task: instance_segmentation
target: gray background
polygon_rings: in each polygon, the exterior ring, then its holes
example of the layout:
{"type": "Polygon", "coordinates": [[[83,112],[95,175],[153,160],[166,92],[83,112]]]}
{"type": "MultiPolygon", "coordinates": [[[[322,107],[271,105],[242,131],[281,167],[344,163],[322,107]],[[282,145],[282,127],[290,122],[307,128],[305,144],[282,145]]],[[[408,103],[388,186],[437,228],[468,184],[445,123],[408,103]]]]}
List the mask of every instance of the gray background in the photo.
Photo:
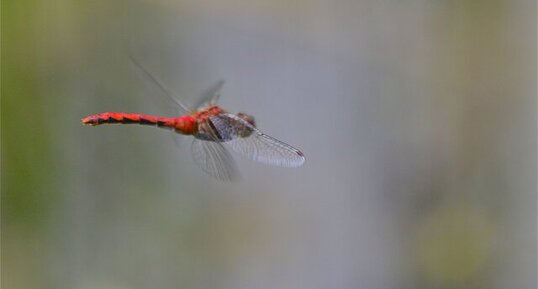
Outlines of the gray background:
{"type": "Polygon", "coordinates": [[[43,1],[2,1],[2,288],[380,288],[536,288],[536,1],[390,1],[171,1],[87,1],[51,0],[43,1]],[[202,91],[218,79],[226,78],[220,104],[231,112],[243,111],[255,115],[260,130],[300,148],[308,159],[300,169],[269,167],[236,157],[244,180],[233,184],[220,183],[206,176],[191,159],[189,136],[177,147],[168,131],[138,126],[83,127],[81,117],[105,111],[122,111],[174,116],[177,112],[151,83],[142,79],[125,54],[132,53],[188,104],[193,104],[202,91]]]}

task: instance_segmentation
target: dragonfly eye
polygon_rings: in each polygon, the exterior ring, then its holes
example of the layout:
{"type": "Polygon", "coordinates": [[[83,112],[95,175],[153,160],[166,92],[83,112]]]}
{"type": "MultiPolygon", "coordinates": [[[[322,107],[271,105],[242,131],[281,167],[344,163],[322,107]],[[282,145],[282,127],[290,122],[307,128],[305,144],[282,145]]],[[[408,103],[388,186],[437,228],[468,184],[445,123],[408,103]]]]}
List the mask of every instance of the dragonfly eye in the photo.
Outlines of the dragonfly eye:
{"type": "MultiPolygon", "coordinates": [[[[245,114],[246,113],[238,113],[237,116],[248,123],[254,127],[255,127],[255,121],[253,116],[245,114]]],[[[252,128],[245,126],[244,126],[240,129],[239,134],[242,138],[248,137],[252,134],[253,130],[252,128]]]]}
{"type": "Polygon", "coordinates": [[[238,113],[237,116],[250,124],[255,127],[256,126],[254,117],[250,115],[243,113],[238,113]]]}

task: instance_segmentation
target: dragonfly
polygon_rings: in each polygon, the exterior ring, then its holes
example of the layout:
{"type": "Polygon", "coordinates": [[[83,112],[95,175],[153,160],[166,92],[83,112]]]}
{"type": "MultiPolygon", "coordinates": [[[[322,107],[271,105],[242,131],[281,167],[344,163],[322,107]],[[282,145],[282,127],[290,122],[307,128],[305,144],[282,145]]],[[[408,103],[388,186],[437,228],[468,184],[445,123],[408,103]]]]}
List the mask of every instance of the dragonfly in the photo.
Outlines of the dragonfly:
{"type": "Polygon", "coordinates": [[[83,124],[93,126],[105,124],[137,124],[157,127],[171,130],[176,133],[193,137],[191,152],[194,162],[207,174],[221,181],[233,181],[238,179],[239,175],[235,162],[228,149],[251,160],[282,167],[301,167],[305,161],[305,155],[298,149],[264,133],[257,128],[254,116],[241,112],[234,114],[223,109],[217,104],[224,81],[220,81],[206,92],[196,105],[196,109],[190,109],[168,90],[161,81],[152,74],[135,59],[130,57],[132,62],[153,82],[180,107],[184,114],[174,117],[161,117],[136,113],[116,112],[105,112],[86,117],[81,120],[83,124]]]}

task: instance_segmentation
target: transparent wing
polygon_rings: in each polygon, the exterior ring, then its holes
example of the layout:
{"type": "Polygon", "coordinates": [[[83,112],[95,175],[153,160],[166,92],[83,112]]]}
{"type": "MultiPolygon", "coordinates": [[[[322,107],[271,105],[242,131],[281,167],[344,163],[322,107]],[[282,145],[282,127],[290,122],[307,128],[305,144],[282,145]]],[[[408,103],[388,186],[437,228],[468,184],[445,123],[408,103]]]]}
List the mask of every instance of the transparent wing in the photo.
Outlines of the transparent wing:
{"type": "Polygon", "coordinates": [[[132,56],[128,54],[130,60],[137,68],[141,72],[143,77],[151,82],[165,95],[173,102],[178,105],[181,109],[183,113],[187,113],[193,111],[181,102],[178,97],[167,88],[162,81],[149,71],[132,56]]]}
{"type": "Polygon", "coordinates": [[[224,84],[224,80],[220,80],[204,92],[203,91],[202,95],[199,100],[196,104],[195,108],[198,109],[202,108],[208,105],[212,105],[216,104],[220,96],[221,90],[224,84]]]}
{"type": "Polygon", "coordinates": [[[225,139],[227,144],[236,152],[250,159],[268,164],[287,167],[297,167],[302,165],[305,160],[304,154],[297,149],[289,145],[263,133],[247,122],[233,114],[222,113],[217,116],[210,117],[210,120],[220,136],[220,139],[225,139]]]}
{"type": "Polygon", "coordinates": [[[235,163],[231,155],[221,143],[217,142],[200,140],[195,138],[191,147],[193,158],[194,160],[204,172],[217,179],[223,181],[233,181],[238,179],[239,177],[235,163]]]}

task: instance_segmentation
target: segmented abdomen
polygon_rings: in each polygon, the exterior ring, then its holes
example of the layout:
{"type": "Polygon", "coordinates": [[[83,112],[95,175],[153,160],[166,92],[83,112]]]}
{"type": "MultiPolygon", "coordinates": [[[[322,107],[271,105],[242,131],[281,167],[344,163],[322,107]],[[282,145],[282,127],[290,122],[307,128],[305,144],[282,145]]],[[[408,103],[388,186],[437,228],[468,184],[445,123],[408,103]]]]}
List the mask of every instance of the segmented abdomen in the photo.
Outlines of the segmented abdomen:
{"type": "Polygon", "coordinates": [[[102,124],[113,124],[117,123],[124,124],[136,124],[156,126],[166,128],[175,128],[173,119],[169,118],[164,118],[158,117],[139,114],[118,112],[106,112],[100,114],[89,116],[81,120],[83,123],[89,125],[94,126],[102,124]]]}

